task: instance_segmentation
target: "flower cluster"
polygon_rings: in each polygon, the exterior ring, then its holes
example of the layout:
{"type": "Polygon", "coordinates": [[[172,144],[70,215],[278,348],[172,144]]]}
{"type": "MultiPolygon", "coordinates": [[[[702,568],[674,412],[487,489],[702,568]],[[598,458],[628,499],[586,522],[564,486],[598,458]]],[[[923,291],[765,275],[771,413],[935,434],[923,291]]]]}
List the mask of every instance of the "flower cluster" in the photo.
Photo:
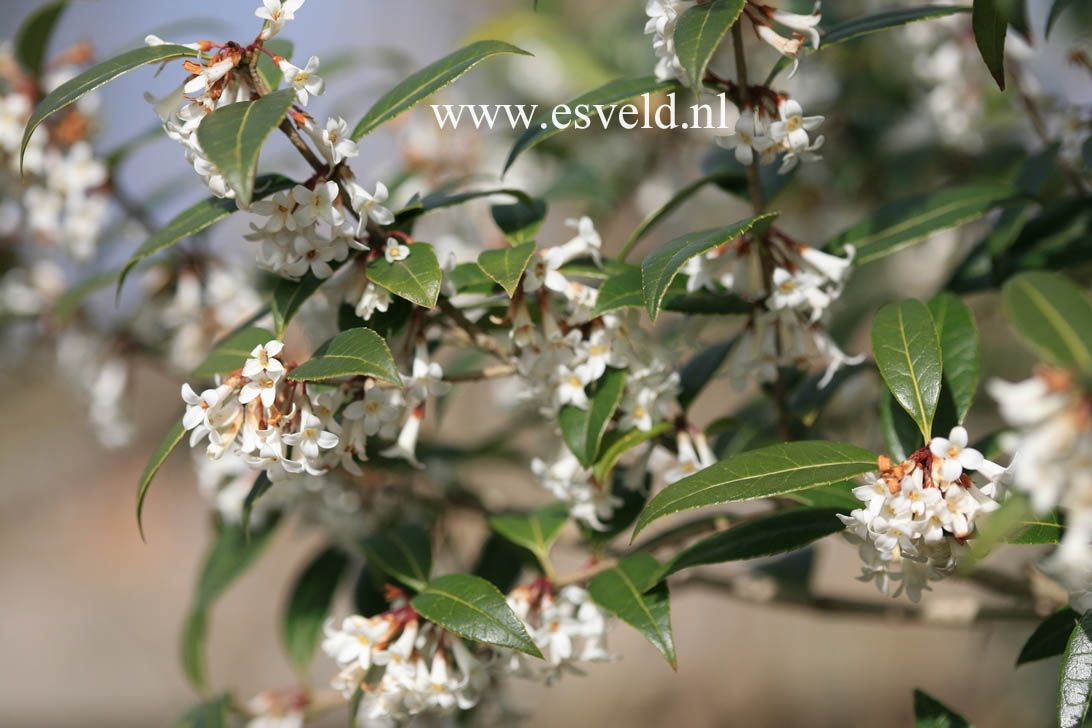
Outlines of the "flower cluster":
{"type": "Polygon", "coordinates": [[[655,74],[658,80],[676,80],[685,85],[689,85],[689,80],[675,50],[674,39],[674,30],[679,16],[688,9],[696,5],[696,0],[646,0],[646,12],[648,19],[643,33],[653,36],[653,49],[657,59],[655,74]]]}
{"type": "Polygon", "coordinates": [[[951,574],[958,564],[965,541],[975,533],[976,519],[1000,507],[995,499],[1005,469],[983,457],[980,452],[967,446],[968,434],[964,427],[954,427],[948,438],[934,437],[928,447],[915,452],[906,460],[896,465],[884,456],[880,458],[878,474],[868,473],[865,483],[852,490],[854,495],[866,505],[847,516],[838,515],[847,526],[846,539],[857,545],[863,564],[862,581],[874,581],[884,595],[898,596],[904,589],[911,601],[918,601],[929,582],[939,580],[951,574]],[[981,487],[976,486],[969,475],[974,471],[987,480],[981,487]]]}
{"type": "MultiPolygon", "coordinates": [[[[537,293],[539,322],[535,323],[524,296],[516,303],[509,334],[513,363],[522,381],[521,397],[537,406],[542,415],[556,420],[562,407],[588,408],[588,387],[601,380],[609,368],[626,370],[618,424],[622,430],[636,429],[647,432],[656,424],[669,418],[677,410],[678,374],[672,371],[650,337],[637,326],[633,312],[614,312],[592,319],[598,290],[568,278],[561,270],[566,263],[586,256],[598,263],[602,241],[589,218],[568,221],[577,233],[569,242],[543,250],[531,261],[523,280],[522,294],[537,293]],[[558,319],[549,302],[556,297],[564,303],[558,319]]],[[[610,491],[609,484],[595,483],[591,475],[564,446],[559,446],[559,455],[550,462],[534,459],[531,470],[555,496],[571,505],[572,515],[593,528],[602,528],[620,502],[610,491]]]]}
{"type": "Polygon", "coordinates": [[[1069,373],[1063,370],[1045,367],[1029,379],[1016,383],[993,379],[988,386],[989,392],[998,403],[1002,416],[1013,429],[1003,441],[1006,450],[1014,454],[1010,467],[1012,488],[1028,494],[1035,512],[1046,514],[1059,507],[1064,512],[1066,528],[1060,544],[1043,565],[1044,570],[1054,576],[1072,592],[1071,604],[1082,612],[1092,608],[1092,395],[1077,384],[1069,373]]]}
{"type": "Polygon", "coordinates": [[[782,154],[779,174],[787,174],[802,161],[810,162],[820,160],[818,152],[825,140],[823,135],[812,136],[808,132],[813,132],[822,124],[824,116],[805,116],[801,105],[796,101],[782,95],[776,95],[777,116],[773,117],[762,103],[743,108],[732,135],[715,137],[716,143],[724,148],[733,149],[737,160],[744,165],[750,165],[756,159],[763,165],[772,163],[782,154]]]}
{"type": "Polygon", "coordinates": [[[86,95],[38,128],[30,138],[20,165],[19,153],[24,130],[39,93],[48,93],[76,75],[80,65],[90,60],[90,48],[81,44],[69,51],[37,82],[22,72],[9,47],[0,48],[0,80],[4,89],[0,94],[0,159],[6,174],[2,183],[5,199],[0,205],[0,236],[7,237],[23,231],[39,243],[63,247],[68,255],[81,261],[90,259],[95,253],[97,241],[110,213],[107,166],[94,152],[88,140],[96,127],[100,103],[95,95],[86,95]]]}
{"type": "Polygon", "coordinates": [[[577,663],[607,660],[606,643],[607,615],[591,602],[585,590],[571,585],[556,591],[544,578],[514,589],[507,601],[521,620],[545,659],[529,658],[511,649],[479,645],[473,653],[461,638],[424,619],[409,606],[401,590],[388,586],[391,609],[370,618],[357,615],[348,616],[338,628],[331,619],[325,626],[324,652],[336,661],[340,669],[332,684],[347,697],[362,687],[361,720],[404,720],[424,714],[443,715],[477,706],[485,690],[498,676],[509,675],[552,683],[565,671],[580,673],[577,663]]]}

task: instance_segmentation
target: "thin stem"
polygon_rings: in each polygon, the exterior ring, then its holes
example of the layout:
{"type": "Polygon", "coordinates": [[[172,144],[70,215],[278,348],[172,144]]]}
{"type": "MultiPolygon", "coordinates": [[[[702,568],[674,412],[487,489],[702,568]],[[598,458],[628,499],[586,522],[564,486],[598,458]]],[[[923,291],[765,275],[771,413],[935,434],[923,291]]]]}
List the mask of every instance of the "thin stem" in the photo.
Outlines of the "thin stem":
{"type": "MultiPolygon", "coordinates": [[[[732,26],[733,44],[737,74],[737,84],[739,88],[742,102],[741,113],[745,113],[746,108],[751,104],[751,90],[748,84],[747,70],[742,33],[742,22],[737,22],[732,26]]],[[[748,186],[753,209],[756,215],[763,211],[764,203],[759,173],[759,161],[756,156],[748,167],[748,186]]]]}
{"type": "Polygon", "coordinates": [[[508,363],[508,359],[500,350],[495,340],[483,332],[458,309],[445,298],[441,297],[438,302],[439,309],[464,332],[474,344],[501,361],[508,363]]]}

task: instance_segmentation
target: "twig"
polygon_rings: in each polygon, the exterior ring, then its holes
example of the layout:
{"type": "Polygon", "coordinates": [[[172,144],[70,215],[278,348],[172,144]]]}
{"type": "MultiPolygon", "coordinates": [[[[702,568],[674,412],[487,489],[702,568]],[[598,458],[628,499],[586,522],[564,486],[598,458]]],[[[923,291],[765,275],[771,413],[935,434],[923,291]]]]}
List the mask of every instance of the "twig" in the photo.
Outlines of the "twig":
{"type": "Polygon", "coordinates": [[[481,331],[479,327],[465,316],[459,309],[454,306],[445,298],[441,297],[438,302],[441,312],[454,322],[459,328],[463,330],[473,343],[483,350],[507,364],[509,360],[500,350],[495,340],[481,331]]]}

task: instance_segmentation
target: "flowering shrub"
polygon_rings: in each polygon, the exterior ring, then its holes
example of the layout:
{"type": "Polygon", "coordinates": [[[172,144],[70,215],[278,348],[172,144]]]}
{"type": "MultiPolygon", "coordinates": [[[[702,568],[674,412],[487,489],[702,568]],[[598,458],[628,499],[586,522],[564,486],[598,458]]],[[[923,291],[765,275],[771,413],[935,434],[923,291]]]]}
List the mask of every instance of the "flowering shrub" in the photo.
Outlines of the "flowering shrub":
{"type": "MultiPolygon", "coordinates": [[[[209,609],[285,519],[296,518],[328,539],[289,594],[280,635],[290,662],[302,673],[317,653],[337,672],[331,685],[269,690],[244,703],[226,694],[195,707],[186,724],[217,725],[230,713],[252,726],[296,726],[342,705],[360,725],[457,715],[492,723],[511,720],[500,694],[511,678],[556,682],[588,663],[613,660],[606,636],[616,621],[635,628],[675,667],[668,587],[706,580],[736,598],[950,620],[1041,619],[1019,660],[1064,655],[1058,719],[1063,727],[1083,724],[1092,691],[1092,301],[1078,281],[1089,259],[1090,117],[1033,86],[1022,3],[908,7],[827,21],[820,6],[801,14],[748,0],[647,0],[645,30],[657,60],[651,74],[609,82],[573,101],[602,107],[646,95],[723,99],[735,120],[708,137],[704,177],[668,193],[621,246],[593,214],[566,219],[563,236],[545,233],[546,201],[518,187],[408,186],[464,161],[438,152],[405,154],[406,171],[377,178],[357,143],[492,56],[530,55],[508,42],[478,40],[419,70],[378,98],[357,124],[307,111],[335,83],[311,48],[296,66],[284,38],[305,0],[262,0],[252,41],[171,42],[149,34],[144,46],[93,66],[83,45],[45,63],[46,43],[65,3],[47,4],[28,19],[2,64],[3,233],[14,242],[0,288],[5,326],[56,341],[59,361],[88,395],[91,424],[105,445],[122,446],[134,437],[126,411],[131,358],[155,356],[183,376],[179,419],[154,452],[138,486],[137,524],[155,474],[172,450],[187,445],[217,525],[182,638],[182,662],[189,681],[207,693],[204,659],[209,609]],[[779,86],[823,49],[875,33],[901,37],[915,55],[916,117],[933,126],[937,148],[987,150],[976,101],[990,75],[1011,94],[1040,137],[1008,155],[1008,167],[884,204],[839,235],[798,239],[794,218],[815,213],[778,194],[843,156],[844,128],[826,145],[821,126],[850,124],[852,102],[812,116],[779,86]],[[166,96],[146,96],[165,136],[176,142],[210,195],[158,227],[118,184],[117,165],[128,149],[100,158],[89,141],[104,114],[92,91],[115,77],[157,63],[166,96]],[[700,567],[794,552],[836,532],[858,550],[863,576],[886,598],[910,603],[826,601],[807,582],[761,590],[704,576],[700,567]],[[983,361],[975,315],[962,296],[997,290],[1012,328],[1039,361],[1022,382],[986,381],[991,401],[977,398],[983,361]],[[883,280],[882,302],[853,294],[863,267],[899,252],[902,267],[937,267],[938,256],[907,248],[960,227],[979,236],[951,249],[948,277],[923,302],[900,294],[900,268],[883,280]],[[497,398],[476,407],[511,411],[511,425],[480,447],[440,445],[434,422],[452,393],[469,381],[484,384],[497,398]],[[542,484],[543,507],[518,513],[460,482],[459,464],[503,452],[542,484]],[[747,201],[748,212],[660,242],[635,263],[630,255],[672,211],[712,185],[747,201]],[[112,213],[145,227],[145,240],[124,264],[69,286],[70,261],[93,261],[112,213]],[[487,245],[450,251],[416,238],[422,218],[490,197],[492,222],[459,212],[487,245]],[[432,536],[456,512],[469,512],[482,527],[475,569],[437,552],[432,536]],[[967,579],[1008,604],[932,611],[912,606],[943,579],[967,579]],[[242,265],[181,244],[232,214],[247,218],[242,265]],[[139,310],[123,323],[90,315],[89,293],[136,276],[142,280],[139,310]],[[1034,577],[1002,579],[981,564],[1000,543],[1041,546],[1034,577]],[[263,145],[281,136],[309,170],[256,173],[263,145]],[[550,554],[569,532],[585,553],[583,568],[561,574],[550,554]],[[839,426],[824,415],[848,392],[860,428],[839,426]],[[726,413],[708,385],[725,376],[743,403],[726,413]],[[344,574],[355,573],[354,614],[332,608],[344,574]],[[871,350],[851,343],[845,311],[869,323],[871,350]],[[706,347],[693,346],[700,334],[728,321],[733,334],[706,347]],[[765,45],[779,55],[766,77],[753,75],[765,45]],[[523,452],[516,430],[536,424],[541,437],[523,452]],[[755,500],[762,508],[719,508],[755,500]]],[[[505,166],[534,157],[563,127],[542,121],[516,139],[505,166]]],[[[958,715],[922,693],[914,694],[919,719],[963,725],[958,715]]],[[[1048,18],[1053,25],[1069,4],[1058,0],[1048,18]]],[[[1078,48],[1071,58],[1092,73],[1087,55],[1078,48]]]]}

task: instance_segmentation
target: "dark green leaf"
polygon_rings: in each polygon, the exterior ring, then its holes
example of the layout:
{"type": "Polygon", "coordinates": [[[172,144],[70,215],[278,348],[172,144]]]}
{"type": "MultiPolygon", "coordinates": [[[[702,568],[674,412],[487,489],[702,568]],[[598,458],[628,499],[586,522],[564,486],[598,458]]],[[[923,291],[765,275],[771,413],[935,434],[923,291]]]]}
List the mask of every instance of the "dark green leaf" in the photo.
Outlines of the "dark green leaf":
{"type": "Polygon", "coordinates": [[[1008,23],[1007,16],[998,0],[973,0],[972,27],[976,43],[984,62],[1000,88],[1004,91],[1005,85],[1004,60],[1004,49],[1008,23]]]}
{"type": "Polygon", "coordinates": [[[707,506],[774,496],[841,481],[877,469],[876,455],[866,450],[852,445],[821,441],[800,441],[773,445],[730,457],[668,486],[652,498],[638,519],[634,536],[660,517],[707,506]]]}
{"type": "Polygon", "coordinates": [[[380,570],[371,568],[366,562],[361,568],[354,585],[352,596],[352,602],[355,613],[367,617],[372,617],[385,611],[389,608],[389,604],[384,594],[384,576],[380,570]]]}
{"type": "Polygon", "coordinates": [[[381,97],[357,124],[352,133],[352,139],[358,140],[434,93],[448,86],[479,62],[493,55],[506,53],[530,56],[531,54],[507,43],[491,40],[481,40],[473,43],[452,53],[411,75],[381,97]]]}
{"type": "Polygon", "coordinates": [[[958,424],[963,422],[974,400],[980,373],[980,356],[978,330],[971,310],[954,293],[940,292],[927,303],[939,337],[941,353],[944,387],[950,392],[958,424]]]}
{"type": "MultiPolygon", "coordinates": [[[[598,113],[597,107],[604,107],[601,112],[605,118],[618,110],[605,108],[635,97],[680,88],[676,81],[661,81],[652,76],[630,79],[617,79],[584,94],[568,102],[567,106],[572,109],[585,104],[598,113]]],[[[561,132],[565,128],[554,126],[552,116],[535,120],[516,142],[508,156],[503,171],[508,170],[514,162],[522,153],[561,132]]]]}
{"type": "Polygon", "coordinates": [[[53,90],[40,102],[31,115],[23,135],[20,152],[20,172],[22,168],[22,157],[30,138],[34,131],[47,117],[74,102],[91,91],[121,75],[140,66],[150,63],[184,57],[193,57],[197,55],[196,51],[180,45],[166,44],[158,46],[140,48],[125,53],[97,65],[85,71],[53,90]]]}
{"type": "Polygon", "coordinates": [[[206,379],[218,375],[226,375],[243,366],[254,348],[266,344],[275,338],[271,332],[261,327],[247,327],[230,335],[218,342],[204,360],[192,373],[192,377],[206,379]]]}
{"type": "MultiPolygon", "coordinates": [[[[279,338],[283,336],[288,325],[294,315],[310,296],[315,293],[325,280],[316,278],[313,273],[309,272],[298,281],[281,278],[274,287],[271,299],[271,308],[276,336],[279,338]]],[[[331,267],[338,267],[332,264],[331,267]]]]}
{"type": "Polygon", "coordinates": [[[1056,512],[1042,516],[1033,516],[1018,522],[1017,527],[1020,529],[1007,538],[1006,542],[1016,544],[1056,544],[1060,542],[1064,529],[1056,512]]]}
{"type": "Polygon", "coordinates": [[[305,567],[292,588],[287,606],[282,618],[280,635],[283,647],[290,662],[297,671],[303,673],[310,663],[321,635],[323,626],[339,583],[348,565],[348,559],[340,549],[328,548],[322,551],[305,567]]]}
{"type": "Polygon", "coordinates": [[[509,296],[513,296],[525,269],[536,251],[536,244],[532,241],[517,246],[483,251],[478,258],[478,264],[488,277],[502,286],[509,296]]]}
{"type": "Polygon", "coordinates": [[[1054,25],[1063,12],[1070,6],[1074,4],[1075,0],[1055,0],[1051,6],[1046,24],[1045,35],[1049,37],[1054,25]]]}
{"type": "Polygon", "coordinates": [[[657,317],[669,287],[681,268],[692,258],[726,242],[730,241],[744,234],[760,221],[771,221],[779,214],[775,212],[752,217],[730,226],[688,234],[669,242],[646,257],[642,263],[642,283],[645,306],[653,322],[657,317]]]}
{"type": "Polygon", "coordinates": [[[228,185],[235,193],[235,199],[240,209],[245,209],[250,205],[255,187],[255,176],[261,147],[271,132],[279,126],[296,99],[295,89],[285,88],[253,101],[237,102],[217,109],[203,119],[197,130],[197,137],[203,151],[210,162],[216,166],[228,185]]]}
{"type": "Polygon", "coordinates": [[[582,409],[572,405],[567,405],[560,410],[559,422],[564,440],[569,448],[584,467],[591,467],[595,460],[605,431],[620,402],[624,389],[626,374],[624,369],[607,368],[605,375],[596,383],[595,392],[589,398],[587,409],[582,409]]]}
{"type": "Polygon", "coordinates": [[[341,332],[315,352],[313,358],[288,372],[287,378],[297,381],[320,381],[351,376],[369,376],[398,385],[402,383],[397,366],[385,340],[371,329],[362,327],[341,332]]]}
{"type": "Polygon", "coordinates": [[[680,373],[680,392],[678,398],[680,406],[685,410],[691,405],[701,391],[715,375],[722,365],[735,342],[735,338],[727,341],[712,345],[693,357],[682,369],[680,373]]]}
{"type": "Polygon", "coordinates": [[[541,653],[519,619],[508,605],[503,594],[493,585],[484,579],[468,574],[452,574],[432,579],[422,592],[411,599],[411,606],[425,618],[462,637],[483,643],[512,648],[541,659],[541,653]]]}
{"type": "Polygon", "coordinates": [[[501,195],[513,197],[524,204],[532,205],[536,202],[521,190],[514,188],[497,188],[499,189],[465,191],[452,194],[434,193],[422,198],[415,195],[406,207],[396,213],[396,221],[393,227],[402,228],[411,221],[430,212],[455,206],[474,200],[486,197],[501,195]]]}
{"type": "Polygon", "coordinates": [[[568,519],[568,510],[564,503],[556,503],[525,515],[498,515],[489,519],[489,525],[496,531],[514,543],[531,551],[543,562],[547,561],[549,551],[568,519]]]}
{"type": "Polygon", "coordinates": [[[921,690],[915,689],[913,695],[915,719],[915,728],[972,728],[971,724],[962,717],[944,705],[921,690]]]}
{"type": "Polygon", "coordinates": [[[618,257],[623,260],[626,255],[650,230],[678,208],[687,200],[707,185],[711,183],[719,185],[726,184],[739,179],[738,175],[721,171],[717,171],[706,175],[685,186],[659,207],[648,214],[630,236],[618,257]]]}
{"type": "Polygon", "coordinates": [[[266,471],[263,470],[259,473],[251,487],[244,501],[242,512],[242,523],[245,535],[248,539],[250,535],[250,525],[253,509],[258,500],[271,488],[273,484],[266,471]]]}
{"type": "Polygon", "coordinates": [[[1003,291],[1005,312],[1013,328],[1038,354],[1054,364],[1077,369],[1086,374],[1092,373],[1092,300],[1085,291],[1061,275],[1044,272],[1031,272],[1018,275],[1006,282],[1003,291]]]}
{"type": "Polygon", "coordinates": [[[619,459],[626,452],[640,444],[670,431],[673,426],[671,422],[659,422],[647,431],[643,431],[635,428],[627,431],[613,430],[605,434],[600,445],[598,458],[593,467],[593,476],[596,481],[601,483],[605,482],[619,459]]]}
{"type": "Polygon", "coordinates": [[[429,243],[416,242],[409,244],[410,255],[403,260],[391,263],[382,257],[374,259],[368,264],[367,273],[369,280],[399,296],[426,308],[435,308],[443,276],[433,248],[429,243]]]}
{"type": "Polygon", "coordinates": [[[487,580],[504,593],[509,593],[519,582],[524,567],[541,570],[541,565],[533,554],[526,549],[519,546],[497,533],[491,533],[485,540],[476,560],[473,573],[487,580]]]}
{"type": "MultiPolygon", "coordinates": [[[[955,13],[971,11],[971,7],[946,5],[927,5],[922,7],[902,8],[883,11],[872,15],[855,17],[827,28],[823,34],[820,48],[824,49],[869,33],[905,25],[909,23],[941,17],[955,13]]],[[[789,65],[790,61],[783,56],[775,65],[766,79],[765,85],[769,86],[778,73],[789,65]]],[[[808,55],[815,50],[809,50],[808,55]]]]}
{"type": "Polygon", "coordinates": [[[430,537],[423,527],[416,524],[406,524],[396,529],[374,535],[365,540],[363,545],[367,558],[372,565],[417,591],[422,590],[429,579],[432,562],[430,537]]]}
{"type": "Polygon", "coordinates": [[[855,485],[851,480],[845,482],[822,486],[792,493],[785,496],[801,504],[813,508],[832,509],[838,512],[847,514],[853,510],[861,508],[864,504],[851,493],[855,485]]]}
{"type": "Polygon", "coordinates": [[[141,476],[138,487],[136,511],[138,526],[142,539],[144,538],[142,519],[142,508],[146,494],[152,480],[168,456],[186,435],[181,417],[166,434],[148,462],[141,476]]]}
{"type": "MultiPolygon", "coordinates": [[[[277,90],[283,77],[283,72],[270,56],[264,53],[258,53],[257,73],[265,80],[269,90],[277,90]]],[[[264,41],[263,46],[266,50],[287,60],[291,60],[294,47],[293,41],[280,37],[264,41]]],[[[325,64],[323,70],[323,76],[327,73],[325,64]]]]}
{"type": "Polygon", "coordinates": [[[842,252],[847,244],[856,247],[855,263],[862,264],[892,254],[939,231],[958,226],[981,217],[1001,202],[1015,194],[1015,189],[1009,185],[995,184],[980,184],[944,188],[937,192],[889,203],[827,243],[825,247],[833,252],[842,252]]]}
{"type": "Polygon", "coordinates": [[[919,301],[910,299],[885,305],[876,315],[871,331],[872,347],[877,366],[889,390],[918,426],[926,443],[930,439],[933,420],[937,407],[941,385],[942,363],[938,335],[928,308],[919,301]]]}
{"type": "Polygon", "coordinates": [[[766,515],[707,537],[682,551],[667,564],[664,571],[665,576],[693,566],[762,557],[802,548],[816,540],[844,529],[844,524],[837,517],[838,509],[814,508],[802,508],[766,515]]]}
{"type": "Polygon", "coordinates": [[[901,462],[922,446],[921,433],[918,426],[906,411],[898,405],[890,391],[885,388],[881,395],[880,425],[885,444],[888,450],[888,454],[897,462],[901,462]]]}
{"type": "Polygon", "coordinates": [[[546,215],[547,207],[545,201],[538,199],[531,199],[509,204],[499,204],[491,207],[491,213],[495,222],[513,244],[520,244],[532,241],[546,215]]]}
{"type": "MultiPolygon", "coordinates": [[[[147,239],[133,254],[122,269],[117,279],[117,289],[119,293],[128,274],[141,260],[205,229],[236,211],[237,207],[235,200],[210,197],[197,203],[178,214],[173,219],[147,239]]],[[[292,187],[295,182],[281,175],[271,174],[262,176],[254,180],[253,199],[261,199],[276,192],[292,187]]]]}
{"type": "Polygon", "coordinates": [[[36,9],[26,17],[16,33],[14,41],[14,51],[16,57],[31,76],[38,77],[41,72],[49,40],[56,23],[66,6],[66,1],[48,3],[36,9]]]}
{"type": "Polygon", "coordinates": [[[1031,662],[1064,654],[1068,640],[1081,616],[1069,607],[1064,607],[1044,619],[1029,637],[1022,648],[1016,662],[1016,666],[1031,662]]]}
{"type": "Polygon", "coordinates": [[[202,690],[206,682],[206,659],[207,612],[203,609],[191,611],[186,617],[180,637],[179,656],[183,673],[192,686],[202,690]]]}
{"type": "Polygon", "coordinates": [[[690,81],[690,86],[696,93],[701,90],[706,68],[724,37],[737,20],[744,6],[744,0],[713,0],[713,2],[693,6],[683,12],[676,22],[674,33],[675,51],[690,81]]]}
{"type": "Polygon", "coordinates": [[[651,555],[638,553],[625,558],[616,566],[595,576],[588,584],[589,594],[596,603],[615,616],[638,630],[666,659],[673,669],[677,669],[677,661],[670,620],[670,601],[666,582],[662,582],[662,567],[651,555]]]}
{"type": "Polygon", "coordinates": [[[1059,687],[1058,728],[1078,728],[1084,725],[1092,699],[1092,610],[1084,614],[1071,633],[1063,657],[1059,687]]]}
{"type": "Polygon", "coordinates": [[[725,291],[712,291],[704,290],[689,294],[685,293],[675,294],[670,288],[663,304],[663,310],[694,315],[740,315],[749,314],[753,309],[753,304],[746,301],[733,293],[725,291]]]}
{"type": "Polygon", "coordinates": [[[642,289],[641,269],[635,266],[631,266],[621,272],[611,275],[600,286],[595,307],[593,313],[593,318],[622,308],[635,307],[641,307],[645,304],[642,289]]]}

